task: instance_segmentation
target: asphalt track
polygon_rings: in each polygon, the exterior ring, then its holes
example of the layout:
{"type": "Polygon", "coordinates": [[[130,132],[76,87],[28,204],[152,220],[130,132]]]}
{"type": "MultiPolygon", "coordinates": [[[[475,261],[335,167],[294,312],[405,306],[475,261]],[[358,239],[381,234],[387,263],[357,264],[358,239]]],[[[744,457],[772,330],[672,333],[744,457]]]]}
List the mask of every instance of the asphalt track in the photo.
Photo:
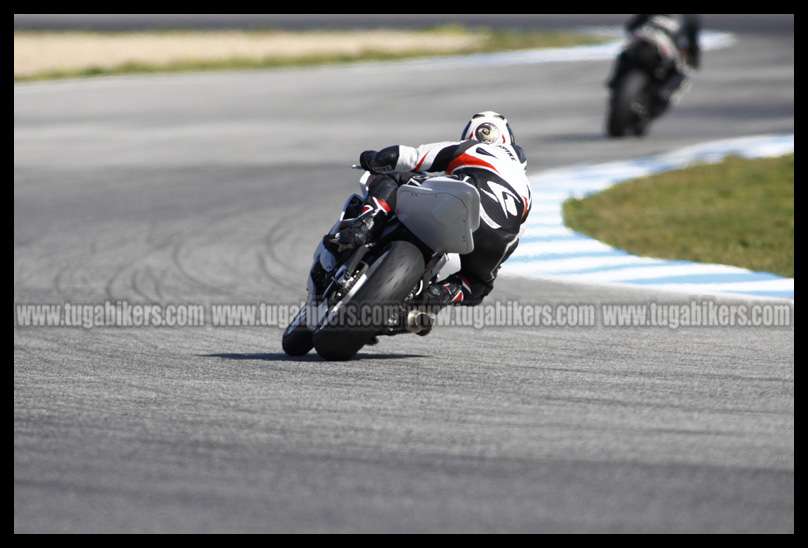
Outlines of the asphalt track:
{"type": "MultiPolygon", "coordinates": [[[[794,528],[794,334],[792,329],[445,328],[423,337],[388,338],[347,364],[287,359],[280,350],[280,331],[264,328],[132,329],[14,329],[14,522],[16,532],[69,531],[385,531],[708,531],[791,532],[794,528]]],[[[304,279],[313,245],[332,222],[342,198],[354,189],[356,173],[346,168],[364,148],[453,138],[469,113],[488,108],[507,112],[535,170],[567,164],[629,158],[712,139],[761,133],[793,132],[793,18],[766,34],[740,32],[735,47],[709,53],[688,97],[642,141],[607,142],[600,137],[608,62],[588,62],[491,69],[483,79],[457,69],[412,73],[405,69],[353,70],[330,68],[119,78],[15,86],[14,302],[83,302],[125,299],[137,302],[294,302],[304,297],[304,279]]],[[[538,302],[622,302],[662,298],[650,292],[501,278],[491,298],[538,302]]]]}

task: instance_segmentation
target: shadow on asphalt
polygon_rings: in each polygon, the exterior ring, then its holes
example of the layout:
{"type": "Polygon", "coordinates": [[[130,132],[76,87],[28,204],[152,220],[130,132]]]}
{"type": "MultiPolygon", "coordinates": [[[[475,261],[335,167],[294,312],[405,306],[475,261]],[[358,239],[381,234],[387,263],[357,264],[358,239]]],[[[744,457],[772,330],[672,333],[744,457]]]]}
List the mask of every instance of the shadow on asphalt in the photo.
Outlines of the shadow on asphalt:
{"type": "MultiPolygon", "coordinates": [[[[203,354],[198,356],[205,357],[214,357],[231,360],[277,361],[294,362],[325,362],[317,354],[313,352],[304,356],[295,357],[289,356],[284,353],[223,353],[203,354]]],[[[359,353],[349,361],[360,360],[385,360],[394,359],[425,358],[431,356],[416,354],[394,353],[381,353],[377,354],[367,353],[359,353]]]]}

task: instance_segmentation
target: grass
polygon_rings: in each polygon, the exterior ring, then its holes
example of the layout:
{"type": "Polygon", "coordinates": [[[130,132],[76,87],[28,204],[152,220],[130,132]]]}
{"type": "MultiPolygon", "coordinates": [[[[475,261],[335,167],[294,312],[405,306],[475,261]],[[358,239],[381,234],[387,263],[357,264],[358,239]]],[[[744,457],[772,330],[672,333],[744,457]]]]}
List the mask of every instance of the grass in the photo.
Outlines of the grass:
{"type": "MultiPolygon", "coordinates": [[[[479,53],[523,49],[546,48],[602,43],[606,38],[570,32],[507,31],[450,25],[411,32],[419,38],[417,47],[405,47],[397,51],[382,46],[368,46],[354,52],[331,52],[326,46],[322,51],[297,55],[237,55],[224,57],[220,55],[208,58],[204,54],[190,58],[159,59],[144,61],[130,61],[107,66],[103,64],[88,64],[82,67],[52,68],[28,74],[15,74],[15,81],[20,82],[53,79],[141,73],[255,69],[265,69],[347,63],[363,61],[385,61],[423,58],[438,55],[479,53]],[[429,41],[438,37],[453,37],[466,38],[464,45],[452,46],[432,46],[429,41]]],[[[118,37],[124,38],[126,33],[82,33],[98,41],[98,51],[103,52],[105,41],[118,37]]],[[[149,34],[157,38],[191,36],[198,37],[205,32],[185,31],[156,31],[149,34]]],[[[341,31],[307,31],[292,34],[298,37],[326,38],[337,35],[341,31]]],[[[263,36],[273,36],[273,31],[247,31],[244,36],[259,39],[263,36]]],[[[63,36],[69,40],[71,32],[57,33],[41,33],[42,36],[63,36]]],[[[28,38],[37,37],[36,31],[16,34],[28,38]]],[[[361,37],[363,31],[350,31],[361,37]]]]}
{"type": "Polygon", "coordinates": [[[717,164],[701,165],[626,182],[584,199],[570,199],[563,204],[564,223],[575,230],[637,255],[731,265],[794,277],[794,154],[783,157],[753,160],[731,157],[717,164]]]}

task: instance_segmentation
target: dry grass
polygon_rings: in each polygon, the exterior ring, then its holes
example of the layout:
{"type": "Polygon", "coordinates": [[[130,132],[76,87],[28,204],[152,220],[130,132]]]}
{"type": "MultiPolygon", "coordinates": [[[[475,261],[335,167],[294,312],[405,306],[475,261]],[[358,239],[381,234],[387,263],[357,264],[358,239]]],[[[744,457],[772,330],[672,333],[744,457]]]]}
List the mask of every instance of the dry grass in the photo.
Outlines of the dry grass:
{"type": "Polygon", "coordinates": [[[600,39],[571,33],[502,32],[458,27],[445,27],[429,30],[308,31],[304,32],[270,31],[197,31],[123,32],[14,32],[14,76],[16,80],[133,72],[139,72],[268,67],[377,59],[381,60],[441,54],[465,53],[531,47],[551,47],[596,42],[600,39]]]}
{"type": "Polygon", "coordinates": [[[426,45],[424,33],[387,30],[372,30],[360,32],[240,32],[234,31],[212,32],[98,33],[81,32],[59,33],[17,32],[14,38],[14,77],[32,76],[42,72],[79,70],[93,67],[109,69],[128,64],[172,65],[177,63],[223,61],[235,58],[272,58],[286,59],[319,55],[358,56],[369,50],[385,53],[402,53],[427,49],[437,52],[454,52],[473,47],[479,37],[471,33],[432,33],[426,45]]]}

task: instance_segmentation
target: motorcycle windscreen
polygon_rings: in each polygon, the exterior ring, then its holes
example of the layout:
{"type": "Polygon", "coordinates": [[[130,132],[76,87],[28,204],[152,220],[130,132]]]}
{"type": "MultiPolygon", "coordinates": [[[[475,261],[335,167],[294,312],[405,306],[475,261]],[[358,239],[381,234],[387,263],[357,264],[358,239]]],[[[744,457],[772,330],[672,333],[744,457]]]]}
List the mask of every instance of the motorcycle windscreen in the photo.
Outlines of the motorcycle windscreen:
{"type": "Polygon", "coordinates": [[[404,185],[399,187],[397,195],[396,214],[400,221],[417,237],[436,252],[467,254],[474,250],[473,232],[480,226],[480,200],[479,193],[473,185],[455,179],[435,177],[425,181],[421,186],[404,185]]]}

